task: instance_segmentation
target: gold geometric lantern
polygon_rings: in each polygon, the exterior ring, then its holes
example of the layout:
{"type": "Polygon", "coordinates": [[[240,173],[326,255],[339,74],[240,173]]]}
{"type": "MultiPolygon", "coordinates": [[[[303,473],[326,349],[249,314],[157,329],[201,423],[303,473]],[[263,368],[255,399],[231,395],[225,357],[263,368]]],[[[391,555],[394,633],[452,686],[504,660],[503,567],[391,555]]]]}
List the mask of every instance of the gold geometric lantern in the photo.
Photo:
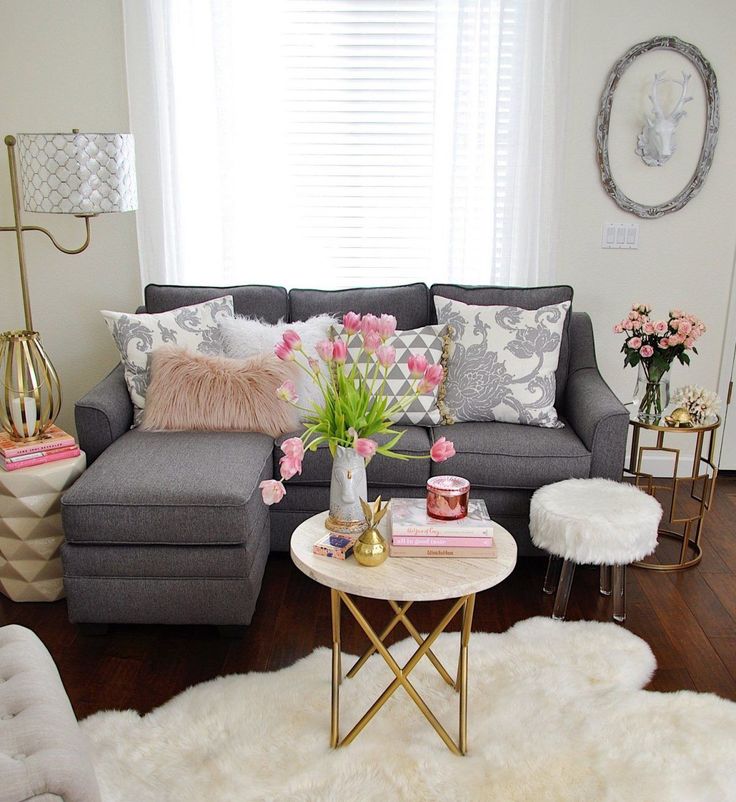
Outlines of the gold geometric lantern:
{"type": "Polygon", "coordinates": [[[40,341],[39,334],[33,329],[23,236],[28,231],[40,232],[48,237],[56,249],[66,254],[79,254],[90,245],[90,219],[101,213],[133,211],[137,206],[133,137],[129,134],[107,133],[81,133],[76,129],[70,133],[24,134],[6,136],[14,218],[14,226],[0,226],[0,231],[14,232],[17,246],[25,324],[25,330],[0,333],[0,426],[14,440],[29,441],[38,440],[59,414],[61,402],[61,390],[58,376],[40,341]],[[81,246],[70,249],[59,244],[50,231],[39,226],[23,225],[21,218],[21,198],[26,212],[71,214],[84,220],[86,237],[81,246]],[[15,152],[16,143],[20,146],[20,176],[15,152]]]}

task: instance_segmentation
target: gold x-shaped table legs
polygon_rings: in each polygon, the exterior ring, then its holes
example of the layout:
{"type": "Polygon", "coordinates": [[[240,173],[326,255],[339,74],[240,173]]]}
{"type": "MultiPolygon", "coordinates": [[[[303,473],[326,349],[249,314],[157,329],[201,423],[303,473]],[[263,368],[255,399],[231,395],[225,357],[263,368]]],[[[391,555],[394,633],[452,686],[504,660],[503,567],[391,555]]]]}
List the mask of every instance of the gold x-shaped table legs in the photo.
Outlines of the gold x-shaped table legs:
{"type": "Polygon", "coordinates": [[[350,744],[397,689],[403,687],[451,751],[459,756],[467,752],[467,701],[468,649],[476,594],[465,595],[457,599],[433,631],[424,640],[406,614],[413,602],[406,602],[401,605],[393,600],[389,602],[395,615],[379,636],[347,593],[331,589],[332,628],[332,670],[331,747],[335,748],[350,744]],[[347,673],[347,677],[353,677],[373,653],[378,652],[396,677],[344,738],[339,740],[339,687],[342,680],[340,624],[341,608],[344,604],[371,641],[371,645],[347,673]],[[453,740],[408,679],[410,673],[425,654],[429,658],[443,679],[459,692],[459,742],[453,740]],[[452,678],[431,649],[432,644],[462,608],[461,642],[456,680],[452,678]],[[385,638],[400,622],[419,644],[416,651],[403,667],[398,664],[384,644],[385,638]]]}

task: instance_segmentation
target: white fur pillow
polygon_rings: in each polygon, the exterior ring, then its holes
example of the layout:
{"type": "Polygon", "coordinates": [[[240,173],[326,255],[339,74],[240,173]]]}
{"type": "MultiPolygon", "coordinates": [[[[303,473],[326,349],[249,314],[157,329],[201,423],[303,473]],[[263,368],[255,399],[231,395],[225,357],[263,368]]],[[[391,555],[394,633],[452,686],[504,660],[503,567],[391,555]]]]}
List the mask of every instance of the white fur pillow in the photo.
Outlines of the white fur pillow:
{"type": "MultiPolygon", "coordinates": [[[[274,347],[287,329],[294,330],[301,338],[307,356],[316,356],[315,347],[318,342],[329,338],[330,328],[338,323],[335,317],[324,313],[304,321],[289,323],[268,324],[256,319],[238,316],[220,321],[220,326],[224,355],[231,358],[246,359],[265,353],[273,354],[274,347]]],[[[313,401],[322,406],[322,394],[304,371],[300,370],[296,382],[300,406],[310,408],[313,401]]]]}

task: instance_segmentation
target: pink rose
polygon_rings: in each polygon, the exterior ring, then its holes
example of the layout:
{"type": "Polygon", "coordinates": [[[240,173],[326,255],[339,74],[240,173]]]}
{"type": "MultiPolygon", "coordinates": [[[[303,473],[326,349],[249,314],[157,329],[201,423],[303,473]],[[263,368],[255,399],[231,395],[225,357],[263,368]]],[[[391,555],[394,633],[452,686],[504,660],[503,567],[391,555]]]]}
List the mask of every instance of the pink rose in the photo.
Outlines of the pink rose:
{"type": "Polygon", "coordinates": [[[268,505],[280,502],[286,493],[285,489],[281,481],[274,480],[264,480],[259,485],[259,489],[261,489],[263,502],[268,505]]]}
{"type": "Polygon", "coordinates": [[[385,368],[387,368],[394,364],[396,360],[396,352],[394,347],[383,345],[377,349],[376,354],[379,363],[385,368]]]}
{"type": "Polygon", "coordinates": [[[428,364],[426,357],[423,355],[419,355],[411,354],[408,360],[408,366],[411,376],[415,378],[422,376],[427,368],[428,364]]]}
{"type": "Polygon", "coordinates": [[[378,333],[383,341],[394,335],[397,325],[397,319],[392,315],[382,314],[378,322],[378,333]]]}
{"type": "Polygon", "coordinates": [[[344,364],[347,358],[347,345],[343,340],[338,339],[333,342],[332,359],[339,364],[344,364]]]}
{"type": "Polygon", "coordinates": [[[618,323],[614,325],[613,329],[614,333],[621,334],[624,330],[624,329],[621,323],[618,323]]]}
{"type": "Polygon", "coordinates": [[[658,347],[663,350],[668,348],[670,343],[670,339],[665,337],[660,340],[658,344],[658,347]]]}
{"type": "Polygon", "coordinates": [[[442,381],[444,374],[444,370],[441,365],[437,364],[427,366],[422,379],[417,388],[419,393],[422,394],[427,393],[434,389],[442,381]]]}
{"type": "Polygon", "coordinates": [[[694,346],[695,340],[695,339],[691,337],[687,337],[684,342],[685,347],[687,348],[691,348],[694,346]]]}
{"type": "Polygon", "coordinates": [[[302,468],[302,460],[286,455],[279,459],[280,473],[283,480],[288,480],[298,473],[301,474],[302,468]]]}
{"type": "Polygon", "coordinates": [[[678,317],[677,319],[673,319],[669,321],[669,326],[672,330],[677,331],[679,328],[681,321],[678,317]]]}
{"type": "Polygon", "coordinates": [[[282,339],[290,349],[297,350],[302,350],[302,342],[298,333],[290,329],[283,332],[282,339]]]}
{"type": "Polygon", "coordinates": [[[678,329],[679,333],[688,336],[692,330],[693,325],[690,320],[686,319],[682,319],[679,321],[679,325],[678,329]]]}
{"type": "Polygon", "coordinates": [[[642,324],[640,320],[634,320],[632,323],[632,327],[633,331],[640,331],[642,327],[642,324]]]}
{"type": "Polygon", "coordinates": [[[304,455],[304,445],[302,439],[299,437],[292,437],[285,440],[281,445],[282,452],[286,455],[297,460],[302,460],[304,455]]]}
{"type": "Polygon", "coordinates": [[[668,326],[666,321],[657,321],[654,325],[654,331],[658,334],[663,334],[667,332],[668,326]]]}
{"type": "Polygon", "coordinates": [[[361,316],[353,312],[348,312],[343,317],[343,325],[347,333],[351,335],[356,333],[361,330],[361,316]]]}
{"type": "Polygon", "coordinates": [[[373,354],[381,345],[381,336],[376,332],[371,331],[363,333],[363,347],[367,354],[373,354]]]}
{"type": "Polygon", "coordinates": [[[431,448],[430,453],[431,460],[435,462],[443,462],[456,454],[453,443],[449,441],[443,436],[436,441],[431,448]]]}
{"type": "Polygon", "coordinates": [[[298,396],[296,392],[296,387],[294,382],[289,379],[277,388],[276,393],[277,397],[282,400],[291,403],[296,403],[298,400],[298,396]]]}
{"type": "Polygon", "coordinates": [[[282,340],[277,343],[274,347],[274,354],[280,359],[284,361],[295,360],[295,355],[292,349],[286,342],[282,340]]]}
{"type": "Polygon", "coordinates": [[[678,332],[669,336],[668,340],[671,347],[681,344],[685,338],[681,335],[678,332]]]}
{"type": "Polygon", "coordinates": [[[627,342],[628,347],[634,350],[638,350],[641,346],[642,342],[641,338],[637,336],[638,337],[631,337],[627,342]]]}
{"type": "Polygon", "coordinates": [[[333,358],[333,343],[329,340],[324,340],[317,343],[315,347],[318,354],[325,362],[330,362],[333,358]]]}
{"type": "Polygon", "coordinates": [[[643,332],[647,335],[651,335],[655,333],[655,328],[654,324],[649,321],[645,322],[642,327],[643,332]]]}
{"type": "Polygon", "coordinates": [[[648,358],[652,356],[654,352],[653,346],[648,345],[643,345],[640,350],[640,355],[641,353],[642,358],[648,358]]]}
{"type": "Polygon", "coordinates": [[[379,324],[379,320],[375,315],[368,313],[363,316],[361,323],[361,330],[364,334],[372,331],[374,332],[378,332],[379,324]]]}

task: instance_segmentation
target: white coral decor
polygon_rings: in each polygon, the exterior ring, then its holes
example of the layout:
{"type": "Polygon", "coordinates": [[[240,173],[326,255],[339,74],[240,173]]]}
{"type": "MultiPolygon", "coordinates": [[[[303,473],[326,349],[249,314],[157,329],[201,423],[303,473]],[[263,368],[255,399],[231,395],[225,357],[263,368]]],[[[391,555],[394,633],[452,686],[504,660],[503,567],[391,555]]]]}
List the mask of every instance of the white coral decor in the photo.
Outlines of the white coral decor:
{"type": "Polygon", "coordinates": [[[696,385],[687,385],[676,390],[673,396],[672,401],[675,406],[685,407],[691,415],[694,423],[701,424],[716,414],[720,407],[720,399],[716,393],[696,385]]]}

